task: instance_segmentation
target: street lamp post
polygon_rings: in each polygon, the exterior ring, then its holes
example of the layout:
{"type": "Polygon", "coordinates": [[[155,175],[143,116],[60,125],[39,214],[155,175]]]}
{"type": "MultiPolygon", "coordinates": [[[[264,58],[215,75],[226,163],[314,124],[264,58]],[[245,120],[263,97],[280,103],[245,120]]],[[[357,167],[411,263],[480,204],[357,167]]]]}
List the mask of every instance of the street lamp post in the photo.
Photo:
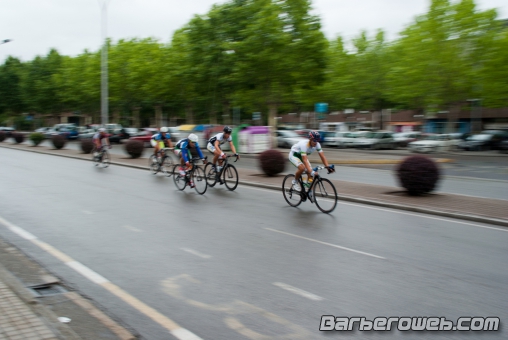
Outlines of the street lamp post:
{"type": "Polygon", "coordinates": [[[104,125],[108,123],[109,116],[108,109],[108,53],[107,30],[107,7],[110,0],[102,0],[102,3],[100,3],[101,9],[101,25],[102,37],[103,45],[101,55],[101,123],[104,125]]]}

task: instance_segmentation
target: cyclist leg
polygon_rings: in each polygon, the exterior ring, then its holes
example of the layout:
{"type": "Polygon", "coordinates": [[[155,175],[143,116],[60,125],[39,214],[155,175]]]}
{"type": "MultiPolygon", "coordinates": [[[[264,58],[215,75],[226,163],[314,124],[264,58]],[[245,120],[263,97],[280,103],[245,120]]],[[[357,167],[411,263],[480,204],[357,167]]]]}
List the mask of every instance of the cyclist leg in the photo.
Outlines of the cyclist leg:
{"type": "Polygon", "coordinates": [[[290,151],[289,156],[290,163],[294,165],[297,169],[295,173],[295,178],[292,183],[293,185],[293,189],[298,191],[302,190],[299,184],[299,180],[302,174],[305,170],[305,167],[302,161],[299,157],[296,157],[292,151],[290,151]]]}

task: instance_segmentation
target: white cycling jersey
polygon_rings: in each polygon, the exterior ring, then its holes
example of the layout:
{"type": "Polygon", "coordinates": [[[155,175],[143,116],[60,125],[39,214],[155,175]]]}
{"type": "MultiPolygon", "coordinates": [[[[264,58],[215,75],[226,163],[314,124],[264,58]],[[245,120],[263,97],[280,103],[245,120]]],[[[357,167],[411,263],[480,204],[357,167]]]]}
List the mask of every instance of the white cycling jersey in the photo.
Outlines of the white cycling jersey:
{"type": "Polygon", "coordinates": [[[215,141],[219,141],[220,146],[221,145],[225,143],[227,140],[227,142],[231,142],[232,140],[231,134],[226,140],[224,137],[224,133],[219,133],[217,134],[211,138],[207,141],[213,145],[215,144],[215,141]]]}
{"type": "Polygon", "coordinates": [[[310,141],[308,140],[304,140],[297,143],[292,146],[290,154],[292,154],[296,157],[301,159],[302,154],[303,155],[309,155],[313,152],[315,151],[319,152],[323,152],[320,143],[316,143],[316,147],[311,147],[310,145],[310,141]]]}

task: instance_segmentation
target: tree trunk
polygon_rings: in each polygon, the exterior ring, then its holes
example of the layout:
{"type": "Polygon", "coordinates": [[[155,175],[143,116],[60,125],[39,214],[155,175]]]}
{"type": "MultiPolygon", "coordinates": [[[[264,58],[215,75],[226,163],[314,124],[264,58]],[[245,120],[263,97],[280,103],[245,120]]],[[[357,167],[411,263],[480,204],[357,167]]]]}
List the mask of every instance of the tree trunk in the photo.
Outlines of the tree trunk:
{"type": "Polygon", "coordinates": [[[230,116],[230,105],[229,101],[224,101],[223,104],[223,124],[226,125],[231,125],[230,116]]]}
{"type": "Polygon", "coordinates": [[[141,128],[140,123],[140,107],[133,107],[132,109],[132,113],[133,125],[135,128],[141,128]]]}
{"type": "Polygon", "coordinates": [[[193,109],[192,105],[188,104],[187,106],[186,104],[186,124],[194,124],[194,118],[193,109]]]}
{"type": "Polygon", "coordinates": [[[155,123],[156,127],[161,127],[163,123],[162,120],[162,106],[160,105],[156,105],[155,108],[155,123]]]}

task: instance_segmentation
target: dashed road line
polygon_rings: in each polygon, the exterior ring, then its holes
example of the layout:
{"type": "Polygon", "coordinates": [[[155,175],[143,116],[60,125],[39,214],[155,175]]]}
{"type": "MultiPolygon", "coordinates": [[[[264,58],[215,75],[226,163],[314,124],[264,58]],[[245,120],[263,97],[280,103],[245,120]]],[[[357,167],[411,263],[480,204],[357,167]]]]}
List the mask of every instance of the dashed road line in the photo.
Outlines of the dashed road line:
{"type": "Polygon", "coordinates": [[[311,300],[315,301],[319,301],[324,300],[323,298],[319,296],[301,289],[297,288],[287,284],[279,282],[274,282],[273,285],[274,285],[285,290],[304,297],[311,300]]]}
{"type": "Polygon", "coordinates": [[[181,248],[181,250],[182,250],[189,253],[202,258],[207,259],[211,258],[211,256],[209,255],[203,254],[199,252],[192,249],[186,248],[181,248]]]}

